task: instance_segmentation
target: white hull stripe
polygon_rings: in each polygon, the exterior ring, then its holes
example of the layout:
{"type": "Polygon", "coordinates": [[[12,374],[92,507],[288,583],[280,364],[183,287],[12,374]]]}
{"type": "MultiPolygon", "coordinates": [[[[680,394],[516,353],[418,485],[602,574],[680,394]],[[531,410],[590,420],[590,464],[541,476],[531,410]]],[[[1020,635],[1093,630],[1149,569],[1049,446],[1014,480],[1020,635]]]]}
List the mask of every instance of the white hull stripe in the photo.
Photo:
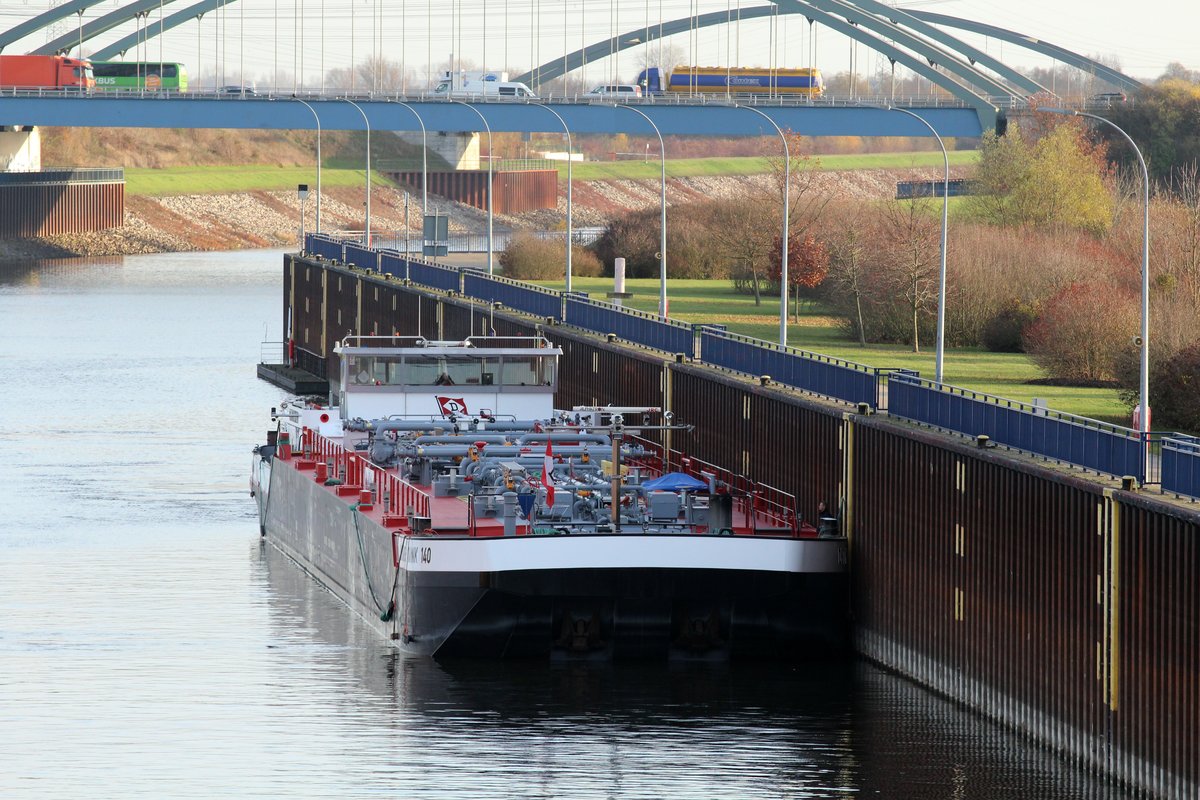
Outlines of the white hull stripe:
{"type": "Polygon", "coordinates": [[[521,570],[595,569],[636,569],[640,568],[742,570],[801,573],[836,573],[845,570],[845,542],[840,540],[784,539],[755,539],[731,536],[674,536],[622,534],[618,535],[546,535],[498,538],[450,539],[409,536],[401,549],[405,569],[414,572],[497,572],[521,570]]]}

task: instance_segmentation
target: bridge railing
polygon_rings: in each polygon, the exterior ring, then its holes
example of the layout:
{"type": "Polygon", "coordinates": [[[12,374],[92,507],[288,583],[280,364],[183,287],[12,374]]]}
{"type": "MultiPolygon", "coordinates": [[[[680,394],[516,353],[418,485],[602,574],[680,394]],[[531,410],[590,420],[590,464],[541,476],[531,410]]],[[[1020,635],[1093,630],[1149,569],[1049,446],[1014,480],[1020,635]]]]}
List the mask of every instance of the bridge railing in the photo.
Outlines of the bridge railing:
{"type": "Polygon", "coordinates": [[[692,325],[659,317],[642,311],[620,307],[605,302],[583,298],[575,294],[565,296],[564,323],[602,334],[615,334],[619,339],[670,353],[683,353],[690,358],[696,354],[692,325]]]}
{"type": "Polygon", "coordinates": [[[986,435],[992,443],[1114,476],[1133,475],[1142,484],[1159,482],[1157,453],[1170,433],[1143,434],[1137,430],[919,378],[910,374],[897,373],[888,377],[889,415],[971,436],[986,435]]]}
{"type": "Polygon", "coordinates": [[[1161,452],[1162,462],[1162,487],[1163,491],[1200,499],[1200,437],[1177,435],[1167,437],[1163,440],[1161,452]]]}

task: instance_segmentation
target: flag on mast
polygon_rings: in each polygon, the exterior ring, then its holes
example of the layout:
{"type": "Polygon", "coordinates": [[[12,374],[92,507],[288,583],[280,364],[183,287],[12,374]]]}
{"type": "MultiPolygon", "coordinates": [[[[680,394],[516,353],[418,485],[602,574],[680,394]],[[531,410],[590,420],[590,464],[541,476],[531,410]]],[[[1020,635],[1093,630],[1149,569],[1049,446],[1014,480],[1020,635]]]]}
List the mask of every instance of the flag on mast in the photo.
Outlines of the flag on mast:
{"type": "Polygon", "coordinates": [[[551,442],[548,436],[546,447],[542,477],[542,482],[546,489],[547,503],[547,507],[552,507],[554,504],[554,487],[551,479],[551,475],[553,467],[553,456],[551,442]]]}

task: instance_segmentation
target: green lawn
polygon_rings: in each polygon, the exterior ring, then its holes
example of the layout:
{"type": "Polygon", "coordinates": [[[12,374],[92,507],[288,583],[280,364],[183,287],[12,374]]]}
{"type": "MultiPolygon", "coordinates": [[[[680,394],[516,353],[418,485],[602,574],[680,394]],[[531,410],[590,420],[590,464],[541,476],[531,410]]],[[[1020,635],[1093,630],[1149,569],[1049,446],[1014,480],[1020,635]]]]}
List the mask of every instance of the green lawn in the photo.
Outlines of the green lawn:
{"type": "MultiPolygon", "coordinates": [[[[833,171],[871,169],[903,169],[913,167],[942,167],[944,162],[940,151],[932,152],[864,154],[860,155],[833,155],[814,157],[822,170],[833,171]]],[[[667,159],[667,174],[671,177],[683,177],[759,174],[772,171],[772,159],[765,157],[720,157],[711,158],[667,159]]],[[[595,162],[576,163],[572,165],[572,178],[579,180],[633,179],[654,179],[661,176],[661,164],[655,157],[645,161],[595,162]]],[[[978,151],[955,151],[948,154],[952,166],[974,165],[978,157],[978,151]]],[[[560,178],[565,178],[567,168],[565,162],[558,165],[560,178]]]]}
{"type": "MultiPolygon", "coordinates": [[[[304,182],[315,188],[316,174],[313,167],[280,167],[245,165],[232,170],[225,166],[192,166],[155,169],[145,168],[126,168],[126,192],[133,195],[210,194],[262,190],[289,190],[304,182]]],[[[758,174],[772,171],[771,159],[763,157],[729,157],[722,158],[669,159],[667,163],[668,176],[677,177],[758,174]]],[[[941,152],[822,156],[818,159],[822,170],[893,169],[938,166],[942,164],[941,152]]],[[[657,179],[660,174],[660,163],[653,159],[648,162],[585,162],[572,165],[573,178],[578,180],[631,179],[657,179]]],[[[322,187],[363,185],[363,170],[352,168],[352,159],[331,159],[322,172],[322,187]]],[[[977,151],[955,151],[950,154],[951,165],[969,165],[977,159],[977,151]]],[[[387,185],[387,180],[375,174],[371,180],[378,185],[387,185]]],[[[566,178],[566,162],[559,165],[560,176],[566,178]]]]}
{"type": "MultiPolygon", "coordinates": [[[[233,169],[226,166],[190,166],[158,169],[130,168],[125,169],[126,192],[133,195],[213,194],[262,190],[295,190],[298,184],[305,183],[315,190],[316,172],[314,167],[239,166],[233,169]]],[[[364,170],[324,168],[321,173],[323,188],[338,186],[364,186],[364,170]]],[[[387,184],[383,178],[373,174],[373,184],[387,184]]]]}
{"type": "MultiPolygon", "coordinates": [[[[1028,382],[1044,376],[1025,354],[991,353],[978,348],[959,348],[946,351],[944,365],[945,383],[1025,402],[1041,397],[1055,410],[1128,425],[1128,413],[1118,399],[1116,390],[1033,385],[1028,382]]],[[[762,305],[756,307],[752,296],[735,293],[729,281],[675,280],[668,281],[669,312],[672,318],[691,323],[714,322],[726,324],[731,331],[771,341],[779,341],[778,297],[764,297],[762,305]]],[[[898,345],[871,345],[864,348],[844,337],[835,319],[821,309],[802,306],[800,322],[789,322],[788,345],[876,367],[897,367],[917,370],[925,377],[932,378],[935,373],[934,341],[930,341],[921,353],[913,353],[909,347],[898,345]]],[[[627,290],[635,294],[627,303],[631,307],[648,311],[657,311],[659,285],[656,279],[627,280],[627,290]]],[[[574,278],[572,288],[602,300],[611,287],[611,279],[574,278]]],[[[549,288],[563,289],[563,283],[541,282],[549,288]]]]}

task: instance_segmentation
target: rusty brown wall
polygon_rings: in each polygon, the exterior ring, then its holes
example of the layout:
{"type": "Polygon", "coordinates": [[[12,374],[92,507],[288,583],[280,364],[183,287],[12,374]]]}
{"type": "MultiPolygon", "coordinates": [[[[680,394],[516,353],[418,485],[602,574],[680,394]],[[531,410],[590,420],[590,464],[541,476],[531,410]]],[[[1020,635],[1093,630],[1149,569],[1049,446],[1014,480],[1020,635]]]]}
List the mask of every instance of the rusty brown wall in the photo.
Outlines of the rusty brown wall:
{"type": "MultiPolygon", "coordinates": [[[[493,212],[498,213],[513,213],[557,207],[558,175],[557,170],[523,170],[519,171],[498,171],[493,174],[493,212]]],[[[483,210],[487,209],[488,170],[430,171],[428,191],[483,210]]],[[[391,178],[415,190],[421,190],[422,171],[385,172],[391,178]]]]}
{"type": "Polygon", "coordinates": [[[71,182],[6,185],[0,186],[0,238],[18,238],[96,231],[122,226],[124,218],[124,182],[75,183],[71,182]]]}
{"type": "MultiPolygon", "coordinates": [[[[796,495],[799,513],[812,520],[818,502],[844,503],[842,521],[851,538],[853,609],[860,651],[875,661],[1012,726],[1090,767],[1165,797],[1195,797],[1200,773],[1200,514],[1139,493],[1123,492],[1028,461],[878,417],[867,417],[648,351],[627,348],[567,327],[541,328],[563,350],[558,405],[664,404],[698,431],[673,438],[672,448],[796,495]]],[[[492,328],[500,335],[530,335],[538,329],[536,321],[366,275],[297,263],[297,325],[309,331],[320,326],[321,291],[328,292],[330,314],[354,315],[361,283],[363,324],[415,334],[418,306],[424,335],[457,339],[492,328]]]]}
{"type": "Polygon", "coordinates": [[[1129,495],[1121,507],[1116,575],[1119,588],[1117,672],[1114,676],[1117,702],[1113,736],[1120,753],[1118,769],[1139,784],[1161,787],[1166,795],[1172,787],[1171,775],[1179,775],[1191,783],[1192,798],[1200,795],[1200,528],[1194,519],[1157,501],[1129,495]]]}
{"type": "Polygon", "coordinates": [[[707,368],[683,364],[672,364],[671,406],[680,420],[698,426],[693,436],[680,436],[673,444],[675,449],[795,495],[799,514],[810,522],[816,520],[818,504],[824,501],[831,510],[837,506],[842,476],[839,440],[842,434],[842,415],[795,394],[762,387],[707,368]]]}
{"type": "Polygon", "coordinates": [[[850,502],[854,613],[862,653],[1033,736],[1092,768],[1164,797],[1194,797],[1200,778],[1200,527],[1197,516],[1141,494],[1117,491],[1014,458],[968,447],[956,440],[856,417],[851,425],[850,502]]]}

